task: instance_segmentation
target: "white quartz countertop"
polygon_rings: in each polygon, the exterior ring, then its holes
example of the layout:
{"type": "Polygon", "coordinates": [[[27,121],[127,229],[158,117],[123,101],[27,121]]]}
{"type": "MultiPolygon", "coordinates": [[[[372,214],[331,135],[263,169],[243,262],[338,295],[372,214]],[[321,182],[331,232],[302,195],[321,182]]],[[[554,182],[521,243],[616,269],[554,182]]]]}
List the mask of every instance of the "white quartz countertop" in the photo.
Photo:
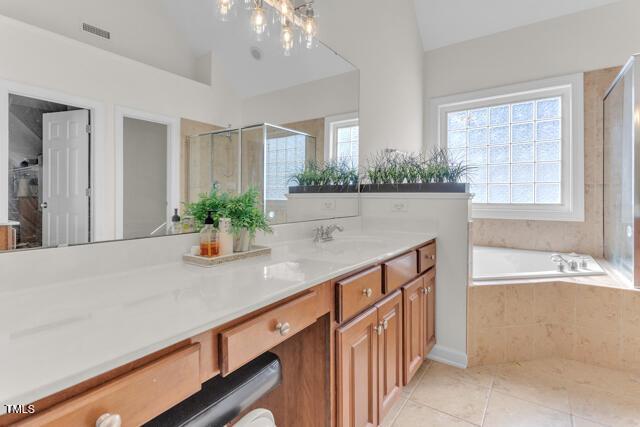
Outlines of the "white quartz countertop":
{"type": "Polygon", "coordinates": [[[205,268],[178,262],[78,280],[48,284],[26,290],[0,293],[0,404],[27,404],[251,312],[352,270],[399,254],[436,237],[427,233],[380,233],[372,234],[340,234],[333,242],[314,244],[310,239],[274,244],[271,255],[205,268]]]}

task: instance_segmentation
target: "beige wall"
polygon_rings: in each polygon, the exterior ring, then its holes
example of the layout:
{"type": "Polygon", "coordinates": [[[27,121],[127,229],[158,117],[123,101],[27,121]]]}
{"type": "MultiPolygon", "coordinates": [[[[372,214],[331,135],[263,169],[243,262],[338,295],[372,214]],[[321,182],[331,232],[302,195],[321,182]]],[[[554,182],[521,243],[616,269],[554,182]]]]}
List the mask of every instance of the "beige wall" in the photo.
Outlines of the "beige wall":
{"type": "Polygon", "coordinates": [[[584,78],[585,126],[584,136],[585,168],[585,222],[549,221],[496,220],[473,220],[473,243],[478,245],[569,252],[585,253],[598,257],[603,257],[603,171],[602,167],[603,139],[603,118],[602,100],[605,92],[619,71],[619,66],[585,73],[584,78]]]}
{"type": "Polygon", "coordinates": [[[324,162],[324,150],[325,128],[325,118],[318,118],[297,122],[289,123],[282,125],[285,127],[303,132],[313,136],[316,138],[316,160],[320,162],[324,162]]]}

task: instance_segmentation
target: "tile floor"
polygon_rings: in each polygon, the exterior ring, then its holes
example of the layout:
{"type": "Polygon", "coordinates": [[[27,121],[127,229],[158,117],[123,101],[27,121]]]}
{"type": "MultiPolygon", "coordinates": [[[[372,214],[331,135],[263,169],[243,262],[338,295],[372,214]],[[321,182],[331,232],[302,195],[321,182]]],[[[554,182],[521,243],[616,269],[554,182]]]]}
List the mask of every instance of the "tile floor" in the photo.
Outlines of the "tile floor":
{"type": "Polygon", "coordinates": [[[411,383],[403,390],[403,396],[383,422],[382,427],[444,427],[453,426],[468,427],[473,426],[496,427],[555,427],[640,426],[640,375],[585,364],[563,359],[544,359],[472,368],[464,370],[433,362],[426,362],[411,383]]]}

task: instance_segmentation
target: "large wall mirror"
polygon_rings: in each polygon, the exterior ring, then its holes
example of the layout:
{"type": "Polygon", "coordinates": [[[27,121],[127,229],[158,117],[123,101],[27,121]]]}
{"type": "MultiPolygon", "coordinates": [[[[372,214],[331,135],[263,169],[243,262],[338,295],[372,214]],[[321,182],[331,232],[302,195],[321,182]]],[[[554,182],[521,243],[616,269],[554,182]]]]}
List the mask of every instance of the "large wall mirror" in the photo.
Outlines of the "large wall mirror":
{"type": "Polygon", "coordinates": [[[41,248],[167,235],[176,208],[181,215],[185,204],[195,201],[212,190],[237,194],[255,187],[268,220],[273,224],[358,215],[357,196],[289,194],[290,177],[312,162],[339,161],[357,165],[359,140],[358,124],[359,72],[350,63],[318,40],[308,44],[299,28],[290,22],[294,46],[289,50],[282,36],[282,23],[268,1],[238,1],[233,13],[221,19],[217,0],[138,0],[59,0],[54,2],[0,0],[0,38],[8,42],[0,45],[0,237],[0,251],[41,248]],[[256,34],[256,18],[251,16],[257,5],[263,7],[265,24],[256,34]]]}

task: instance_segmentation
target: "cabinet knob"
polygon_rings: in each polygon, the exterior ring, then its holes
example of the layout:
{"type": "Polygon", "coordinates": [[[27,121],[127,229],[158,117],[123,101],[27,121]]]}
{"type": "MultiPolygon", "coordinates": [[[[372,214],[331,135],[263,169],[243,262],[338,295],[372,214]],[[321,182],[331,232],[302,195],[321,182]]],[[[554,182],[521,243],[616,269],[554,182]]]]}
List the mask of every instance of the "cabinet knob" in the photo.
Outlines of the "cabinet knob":
{"type": "Polygon", "coordinates": [[[429,293],[428,292],[427,288],[421,288],[421,293],[425,294],[429,293]]]}
{"type": "Polygon", "coordinates": [[[276,326],[276,331],[280,333],[279,334],[283,336],[287,335],[290,331],[290,324],[287,322],[278,322],[276,326]]]}
{"type": "Polygon", "coordinates": [[[115,414],[105,413],[100,416],[96,421],[96,427],[121,427],[122,423],[121,415],[115,414]]]}
{"type": "Polygon", "coordinates": [[[430,285],[427,289],[427,293],[430,293],[428,294],[432,293],[432,288],[430,285]]]}
{"type": "Polygon", "coordinates": [[[375,331],[376,329],[377,335],[381,335],[383,332],[383,328],[382,324],[380,324],[374,327],[375,331]]]}
{"type": "Polygon", "coordinates": [[[373,293],[372,289],[370,288],[366,288],[362,290],[362,294],[367,297],[371,297],[373,293]]]}
{"type": "Polygon", "coordinates": [[[389,320],[385,319],[382,324],[385,331],[386,330],[388,329],[388,321],[389,320]]]}
{"type": "Polygon", "coordinates": [[[435,260],[436,256],[432,254],[433,255],[426,255],[425,257],[426,259],[435,260]]]}

